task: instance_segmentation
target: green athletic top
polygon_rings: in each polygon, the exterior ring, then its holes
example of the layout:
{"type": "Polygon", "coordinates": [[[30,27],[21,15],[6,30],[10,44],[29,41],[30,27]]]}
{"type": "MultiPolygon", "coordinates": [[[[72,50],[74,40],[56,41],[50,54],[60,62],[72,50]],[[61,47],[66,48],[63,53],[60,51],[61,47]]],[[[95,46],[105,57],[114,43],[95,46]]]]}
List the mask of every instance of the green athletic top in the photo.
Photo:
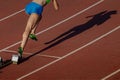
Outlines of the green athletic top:
{"type": "Polygon", "coordinates": [[[50,3],[51,0],[46,0],[47,5],[49,3],[50,3]]]}

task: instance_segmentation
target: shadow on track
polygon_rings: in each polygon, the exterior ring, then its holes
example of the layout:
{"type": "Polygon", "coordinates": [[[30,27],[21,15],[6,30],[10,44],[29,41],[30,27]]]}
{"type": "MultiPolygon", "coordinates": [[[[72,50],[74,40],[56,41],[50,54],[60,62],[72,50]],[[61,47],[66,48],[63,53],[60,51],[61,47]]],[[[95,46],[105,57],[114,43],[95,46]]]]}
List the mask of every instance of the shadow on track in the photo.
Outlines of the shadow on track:
{"type": "Polygon", "coordinates": [[[3,61],[4,62],[0,65],[0,69],[4,68],[13,63],[12,62],[11,60],[7,60],[3,61]]]}
{"type": "Polygon", "coordinates": [[[49,46],[39,51],[34,53],[31,55],[27,57],[22,59],[20,63],[25,61],[32,57],[33,56],[38,54],[55,46],[66,40],[71,38],[89,29],[95,26],[96,25],[101,25],[102,24],[111,18],[111,15],[116,14],[117,14],[117,11],[116,10],[110,11],[106,11],[108,10],[104,11],[94,15],[86,17],[87,18],[92,17],[89,21],[85,23],[74,27],[66,32],[65,32],[59,36],[54,39],[50,41],[45,43],[46,44],[51,44],[49,46]]]}

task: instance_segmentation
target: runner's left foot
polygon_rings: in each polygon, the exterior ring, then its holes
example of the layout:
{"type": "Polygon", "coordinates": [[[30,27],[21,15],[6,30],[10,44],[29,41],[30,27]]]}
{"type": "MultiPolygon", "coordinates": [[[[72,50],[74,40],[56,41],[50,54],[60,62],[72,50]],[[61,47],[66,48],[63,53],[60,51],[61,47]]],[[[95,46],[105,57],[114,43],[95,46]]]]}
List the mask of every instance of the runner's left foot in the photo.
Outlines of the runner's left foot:
{"type": "Polygon", "coordinates": [[[38,40],[35,34],[30,34],[29,37],[33,40],[37,41],[38,40]]]}

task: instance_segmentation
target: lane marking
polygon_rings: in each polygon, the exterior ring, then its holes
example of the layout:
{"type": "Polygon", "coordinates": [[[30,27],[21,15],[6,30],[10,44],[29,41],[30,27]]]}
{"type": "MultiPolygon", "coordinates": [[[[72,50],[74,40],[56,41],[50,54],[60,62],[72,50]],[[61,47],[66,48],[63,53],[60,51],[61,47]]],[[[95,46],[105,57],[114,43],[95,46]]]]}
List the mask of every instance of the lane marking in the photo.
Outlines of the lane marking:
{"type": "Polygon", "coordinates": [[[120,72],[120,69],[117,70],[110,74],[101,79],[102,80],[106,80],[107,79],[120,72]]]}
{"type": "Polygon", "coordinates": [[[2,52],[14,53],[19,53],[17,51],[9,50],[5,50],[2,52]]]}
{"type": "Polygon", "coordinates": [[[58,59],[61,58],[61,57],[48,55],[46,55],[42,54],[44,55],[37,54],[40,56],[45,57],[54,58],[58,59]]]}
{"type": "Polygon", "coordinates": [[[18,14],[24,11],[24,9],[23,9],[21,10],[20,10],[10,15],[0,19],[0,22],[5,20],[18,14]]]}
{"type": "Polygon", "coordinates": [[[34,70],[29,73],[22,76],[17,79],[18,80],[20,80],[33,74],[51,65],[69,56],[87,47],[91,45],[101,39],[105,37],[119,29],[120,29],[120,26],[119,26],[115,28],[105,34],[104,34],[97,38],[88,43],[83,46],[78,48],[71,52],[65,55],[60,58],[49,63],[41,67],[34,70]]]}
{"type": "Polygon", "coordinates": [[[18,42],[13,44],[2,49],[0,51],[1,52],[13,47],[21,43],[21,41],[18,42]]]}
{"type": "MultiPolygon", "coordinates": [[[[37,33],[36,35],[42,34],[42,33],[47,31],[65,22],[77,16],[90,9],[99,4],[103,2],[105,0],[101,0],[92,5],[86,8],[81,11],[80,11],[77,13],[61,21],[57,23],[52,26],[51,26],[48,28],[44,30],[37,33]]],[[[1,52],[15,46],[21,43],[21,41],[20,41],[18,42],[17,42],[13,44],[2,49],[0,51],[1,52]]],[[[22,11],[22,10],[21,9],[21,11],[22,11]]]]}
{"type": "MultiPolygon", "coordinates": [[[[42,54],[37,54],[36,56],[46,57],[51,58],[57,58],[55,59],[62,58],[58,56],[54,56],[42,54]]],[[[2,52],[7,52],[12,54],[13,53],[17,54],[19,52],[12,50],[5,50],[2,52]]],[[[32,55],[32,53],[30,53],[24,52],[23,55],[32,55]]]]}

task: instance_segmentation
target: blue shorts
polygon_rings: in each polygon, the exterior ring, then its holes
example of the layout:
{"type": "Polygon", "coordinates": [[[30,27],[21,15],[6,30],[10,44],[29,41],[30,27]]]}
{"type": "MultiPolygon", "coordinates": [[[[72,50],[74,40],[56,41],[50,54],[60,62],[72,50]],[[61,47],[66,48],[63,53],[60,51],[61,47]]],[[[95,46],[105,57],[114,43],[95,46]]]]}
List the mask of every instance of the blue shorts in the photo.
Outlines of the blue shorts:
{"type": "Polygon", "coordinates": [[[25,8],[25,12],[30,15],[33,13],[35,13],[39,15],[41,15],[43,11],[43,6],[40,5],[34,2],[30,2],[25,8]]]}

